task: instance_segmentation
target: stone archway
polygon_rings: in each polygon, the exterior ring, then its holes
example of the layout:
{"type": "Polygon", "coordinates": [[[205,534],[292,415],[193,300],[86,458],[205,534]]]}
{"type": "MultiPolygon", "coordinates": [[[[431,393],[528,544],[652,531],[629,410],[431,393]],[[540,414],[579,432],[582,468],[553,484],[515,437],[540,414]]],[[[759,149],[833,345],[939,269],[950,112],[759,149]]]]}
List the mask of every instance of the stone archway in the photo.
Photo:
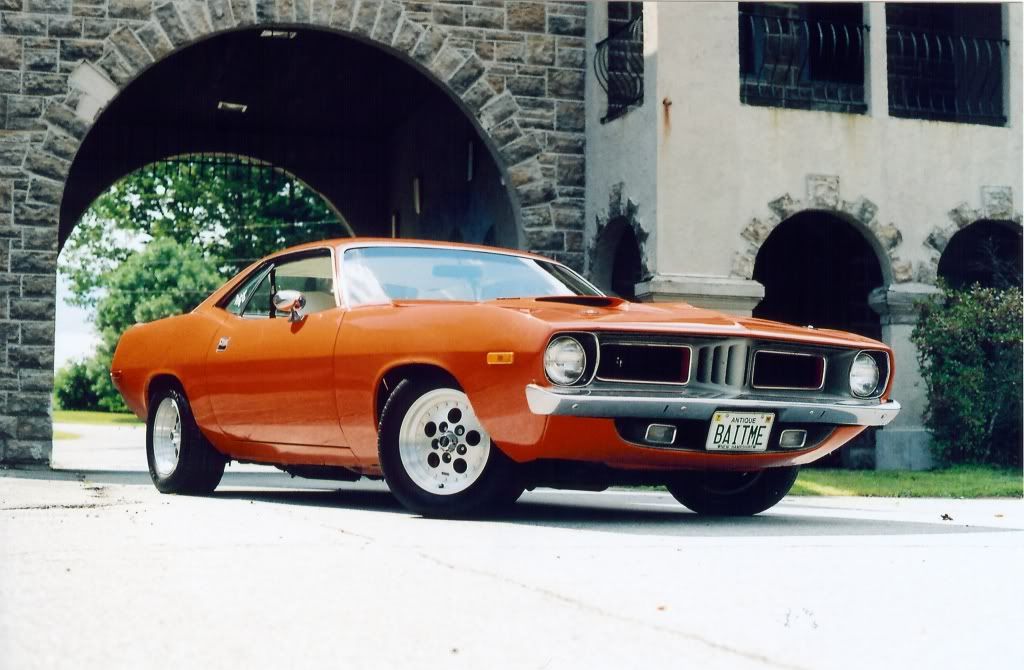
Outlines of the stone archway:
{"type": "Polygon", "coordinates": [[[817,175],[807,175],[807,198],[797,199],[786,193],[768,203],[769,214],[753,218],[741,232],[744,248],[736,252],[733,259],[731,276],[748,280],[753,278],[756,260],[761,247],[779,224],[802,212],[823,212],[833,215],[855,227],[864,237],[873,249],[881,267],[883,279],[886,284],[914,281],[913,264],[900,258],[896,252],[903,239],[901,231],[892,223],[882,224],[878,218],[878,206],[868,198],[860,196],[851,201],[843,200],[840,196],[839,176],[817,175]]]}
{"type": "Polygon", "coordinates": [[[984,186],[981,190],[981,206],[973,209],[965,201],[959,204],[948,212],[948,221],[933,227],[925,241],[929,254],[928,260],[921,263],[918,270],[921,282],[934,284],[938,276],[940,259],[955,235],[973,224],[984,221],[999,221],[1022,228],[1022,213],[1014,207],[1012,186],[984,186]]]}
{"type": "Polygon", "coordinates": [[[636,284],[649,280],[652,274],[648,265],[649,234],[638,215],[639,207],[632,199],[623,196],[624,184],[618,183],[610,192],[608,209],[605,215],[599,215],[596,222],[596,230],[587,256],[589,261],[589,276],[601,289],[610,290],[630,299],[636,299],[636,284]]]}
{"type": "Polygon", "coordinates": [[[0,224],[0,237],[9,242],[0,256],[0,282],[15,292],[4,322],[8,356],[0,372],[6,403],[0,411],[0,462],[47,462],[50,449],[49,393],[52,387],[54,296],[60,210],[69,170],[82,142],[105,108],[131,83],[168,56],[211,37],[244,28],[286,32],[312,29],[336,32],[389,52],[430,78],[466,113],[507,183],[522,232],[520,246],[550,254],[578,268],[582,266],[584,159],[584,7],[533,2],[490,3],[486,6],[453,5],[443,8],[385,0],[183,0],[153,4],[146,0],[103,0],[83,14],[55,4],[50,17],[6,12],[5,21],[16,28],[0,38],[4,68],[23,72],[8,88],[7,133],[0,141],[0,211],[8,212],[7,224],[0,224]],[[59,44],[57,67],[51,72],[37,72],[26,62],[21,41],[45,34],[59,44]]]}

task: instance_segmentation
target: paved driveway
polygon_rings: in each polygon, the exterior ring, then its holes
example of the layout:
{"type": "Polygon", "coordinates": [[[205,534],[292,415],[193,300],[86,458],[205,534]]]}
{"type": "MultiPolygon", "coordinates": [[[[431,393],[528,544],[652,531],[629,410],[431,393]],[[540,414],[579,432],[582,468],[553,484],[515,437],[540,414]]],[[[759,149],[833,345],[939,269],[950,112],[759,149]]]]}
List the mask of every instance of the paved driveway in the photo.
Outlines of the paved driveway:
{"type": "Polygon", "coordinates": [[[162,496],[148,483],[137,432],[120,447],[100,436],[59,444],[54,460],[73,467],[58,472],[14,471],[0,472],[0,668],[344,667],[351,668],[745,668],[1024,667],[1020,630],[1024,629],[1024,509],[1020,500],[970,501],[791,498],[755,519],[699,519],[662,492],[528,493],[507,518],[470,522],[428,520],[404,513],[379,484],[306,482],[260,468],[232,469],[213,498],[162,496]]]}

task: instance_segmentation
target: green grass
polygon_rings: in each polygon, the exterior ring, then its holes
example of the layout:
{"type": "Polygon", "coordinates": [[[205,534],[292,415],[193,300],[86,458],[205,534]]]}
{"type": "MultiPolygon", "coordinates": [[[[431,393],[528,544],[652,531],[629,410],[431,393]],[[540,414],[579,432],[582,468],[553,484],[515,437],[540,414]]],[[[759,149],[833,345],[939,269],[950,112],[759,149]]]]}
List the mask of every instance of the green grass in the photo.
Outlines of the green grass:
{"type": "Polygon", "coordinates": [[[141,424],[140,420],[132,414],[85,411],[55,410],[53,413],[53,422],[80,424],[141,424]]]}
{"type": "Polygon", "coordinates": [[[978,466],[955,466],[950,468],[925,472],[809,469],[802,469],[791,495],[824,496],[915,497],[968,498],[993,497],[1022,497],[1024,493],[1024,481],[1021,470],[978,466]]]}
{"type": "Polygon", "coordinates": [[[70,432],[62,431],[53,431],[53,440],[72,440],[77,439],[81,437],[79,434],[70,432]]]}

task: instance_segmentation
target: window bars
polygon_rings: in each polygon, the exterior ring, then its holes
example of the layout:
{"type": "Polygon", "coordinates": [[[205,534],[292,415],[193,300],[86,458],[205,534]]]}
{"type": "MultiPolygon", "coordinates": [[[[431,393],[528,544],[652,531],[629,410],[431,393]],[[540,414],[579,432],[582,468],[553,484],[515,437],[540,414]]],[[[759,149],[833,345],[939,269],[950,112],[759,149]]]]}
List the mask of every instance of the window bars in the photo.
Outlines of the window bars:
{"type": "Polygon", "coordinates": [[[601,122],[607,122],[624,114],[633,106],[642,103],[644,95],[643,17],[642,12],[624,26],[597,44],[594,64],[597,78],[607,95],[607,112],[601,122]]]}
{"type": "Polygon", "coordinates": [[[740,98],[745,104],[755,105],[859,113],[866,111],[864,68],[868,26],[858,22],[845,22],[807,18],[764,15],[740,10],[739,17],[740,58],[740,98]]]}
{"type": "Polygon", "coordinates": [[[1008,47],[1007,40],[930,32],[890,26],[887,31],[889,109],[892,116],[1001,126],[1006,124],[1003,96],[1003,66],[1008,47]]]}

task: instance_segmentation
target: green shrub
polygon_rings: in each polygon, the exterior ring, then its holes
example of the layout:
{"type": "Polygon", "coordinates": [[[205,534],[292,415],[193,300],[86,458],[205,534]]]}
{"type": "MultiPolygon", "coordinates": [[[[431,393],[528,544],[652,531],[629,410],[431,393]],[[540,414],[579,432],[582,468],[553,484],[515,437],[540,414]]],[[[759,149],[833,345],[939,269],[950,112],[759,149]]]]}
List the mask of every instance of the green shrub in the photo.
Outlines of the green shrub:
{"type": "Polygon", "coordinates": [[[55,374],[54,381],[54,399],[56,408],[68,410],[97,410],[99,398],[94,390],[87,361],[73,361],[61,367],[55,374]]]}
{"type": "Polygon", "coordinates": [[[1022,334],[1022,294],[1020,288],[1002,289],[975,287],[964,290],[944,289],[941,295],[922,304],[922,314],[911,338],[918,348],[918,356],[927,391],[928,405],[925,421],[932,434],[934,454],[943,463],[983,463],[1020,466],[1022,457],[1022,334]]]}

